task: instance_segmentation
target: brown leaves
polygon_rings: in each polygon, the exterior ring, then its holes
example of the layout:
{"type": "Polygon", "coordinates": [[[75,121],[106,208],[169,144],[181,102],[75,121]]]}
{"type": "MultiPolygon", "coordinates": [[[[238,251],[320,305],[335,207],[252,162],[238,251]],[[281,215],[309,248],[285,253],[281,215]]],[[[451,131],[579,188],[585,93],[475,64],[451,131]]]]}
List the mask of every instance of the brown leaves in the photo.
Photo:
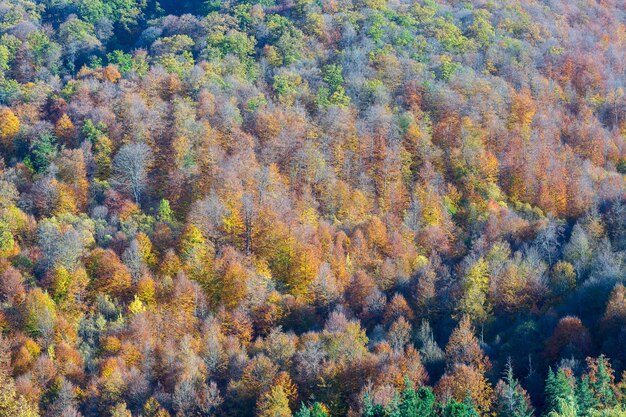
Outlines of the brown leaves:
{"type": "Polygon", "coordinates": [[[584,356],[588,353],[591,346],[591,337],[589,332],[578,317],[574,316],[566,316],[561,319],[557,325],[552,335],[548,340],[546,344],[546,355],[553,360],[565,353],[576,354],[584,356]]]}
{"type": "Polygon", "coordinates": [[[100,293],[118,297],[124,297],[128,296],[131,285],[131,276],[127,268],[122,263],[116,253],[109,249],[96,248],[88,256],[85,263],[86,267],[91,279],[90,287],[93,295],[100,293]]]}

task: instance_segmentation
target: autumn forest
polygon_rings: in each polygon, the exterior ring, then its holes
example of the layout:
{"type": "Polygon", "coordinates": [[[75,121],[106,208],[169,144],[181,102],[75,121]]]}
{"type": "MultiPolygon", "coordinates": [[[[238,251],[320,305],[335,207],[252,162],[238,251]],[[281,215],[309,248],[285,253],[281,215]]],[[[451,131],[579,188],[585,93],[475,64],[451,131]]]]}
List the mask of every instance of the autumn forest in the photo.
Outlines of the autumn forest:
{"type": "Polygon", "coordinates": [[[0,417],[626,417],[626,0],[0,0],[0,417]]]}

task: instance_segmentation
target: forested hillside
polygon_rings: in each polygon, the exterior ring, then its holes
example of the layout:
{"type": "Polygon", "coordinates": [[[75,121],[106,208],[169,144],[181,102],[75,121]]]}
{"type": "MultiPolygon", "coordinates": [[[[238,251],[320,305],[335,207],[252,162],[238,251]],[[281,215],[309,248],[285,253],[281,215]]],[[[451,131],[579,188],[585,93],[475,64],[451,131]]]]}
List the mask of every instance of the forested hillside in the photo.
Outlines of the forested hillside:
{"type": "Polygon", "coordinates": [[[617,0],[73,0],[0,0],[0,417],[344,417],[625,417],[626,413],[626,0],[617,0]]]}

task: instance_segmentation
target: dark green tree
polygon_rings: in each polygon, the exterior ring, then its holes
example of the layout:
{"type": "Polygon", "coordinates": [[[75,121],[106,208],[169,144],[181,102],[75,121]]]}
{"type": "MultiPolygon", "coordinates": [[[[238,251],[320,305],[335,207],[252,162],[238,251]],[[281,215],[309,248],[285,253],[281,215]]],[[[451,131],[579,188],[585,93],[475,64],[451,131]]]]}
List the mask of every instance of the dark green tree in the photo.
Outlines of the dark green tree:
{"type": "Polygon", "coordinates": [[[294,417],[327,417],[329,416],[320,402],[316,402],[311,406],[309,407],[302,403],[300,410],[294,414],[294,417]]]}
{"type": "Polygon", "coordinates": [[[441,412],[441,417],[479,417],[478,413],[470,401],[467,400],[462,403],[456,401],[452,399],[444,406],[441,412]]]}
{"type": "Polygon", "coordinates": [[[31,145],[30,158],[33,168],[40,173],[44,172],[48,167],[52,158],[53,158],[57,151],[56,140],[52,133],[44,133],[37,138],[31,145]]]}
{"type": "Polygon", "coordinates": [[[555,374],[550,367],[546,381],[545,392],[545,412],[546,414],[552,411],[558,411],[559,408],[562,401],[571,402],[575,402],[575,397],[571,379],[566,375],[565,371],[561,368],[555,374]]]}
{"type": "Polygon", "coordinates": [[[386,412],[385,407],[380,404],[375,404],[372,399],[370,395],[366,392],[363,398],[363,412],[362,417],[386,417],[386,412]]]}
{"type": "Polygon", "coordinates": [[[399,408],[402,417],[434,417],[435,415],[434,407],[436,402],[436,399],[431,389],[427,387],[421,387],[416,392],[409,380],[405,380],[405,387],[401,394],[401,400],[399,408]]]}
{"type": "Polygon", "coordinates": [[[589,379],[588,375],[584,375],[580,380],[576,388],[576,396],[578,407],[579,412],[579,416],[584,417],[589,416],[590,411],[594,409],[597,405],[597,401],[594,395],[589,379]]]}

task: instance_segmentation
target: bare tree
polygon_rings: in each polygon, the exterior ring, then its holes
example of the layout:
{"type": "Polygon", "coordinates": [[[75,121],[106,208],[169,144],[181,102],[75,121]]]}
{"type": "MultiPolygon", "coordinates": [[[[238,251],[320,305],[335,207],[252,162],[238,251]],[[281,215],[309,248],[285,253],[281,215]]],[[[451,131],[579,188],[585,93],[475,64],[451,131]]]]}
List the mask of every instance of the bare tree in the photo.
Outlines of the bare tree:
{"type": "Polygon", "coordinates": [[[547,218],[547,222],[544,228],[539,231],[535,241],[538,249],[548,261],[549,265],[552,265],[554,260],[559,253],[560,247],[560,240],[562,237],[564,230],[563,223],[551,214],[549,214],[547,218]]]}
{"type": "MultiPolygon", "coordinates": [[[[224,236],[221,232],[221,227],[224,216],[228,214],[228,210],[220,198],[215,192],[211,192],[207,197],[194,203],[190,212],[189,217],[190,222],[201,230],[204,236],[211,241],[218,252],[224,243],[224,236]]],[[[250,215],[244,195],[244,209],[247,221],[250,215]]],[[[246,223],[246,232],[251,231],[251,223],[246,223]]]]}
{"type": "Polygon", "coordinates": [[[121,190],[131,194],[137,204],[140,204],[141,196],[144,189],[147,183],[147,178],[148,170],[152,161],[152,152],[149,146],[144,143],[135,143],[122,146],[116,155],[113,161],[112,172],[112,184],[121,190]]]}
{"type": "Polygon", "coordinates": [[[245,253],[247,257],[250,254],[252,242],[253,218],[255,214],[254,200],[253,196],[249,193],[245,193],[242,199],[244,216],[245,226],[245,253]]]}
{"type": "Polygon", "coordinates": [[[122,255],[122,259],[124,263],[128,268],[133,278],[134,282],[138,280],[141,275],[142,271],[145,266],[142,256],[141,249],[138,242],[136,238],[131,241],[131,242],[128,248],[124,251],[122,255]]]}

